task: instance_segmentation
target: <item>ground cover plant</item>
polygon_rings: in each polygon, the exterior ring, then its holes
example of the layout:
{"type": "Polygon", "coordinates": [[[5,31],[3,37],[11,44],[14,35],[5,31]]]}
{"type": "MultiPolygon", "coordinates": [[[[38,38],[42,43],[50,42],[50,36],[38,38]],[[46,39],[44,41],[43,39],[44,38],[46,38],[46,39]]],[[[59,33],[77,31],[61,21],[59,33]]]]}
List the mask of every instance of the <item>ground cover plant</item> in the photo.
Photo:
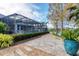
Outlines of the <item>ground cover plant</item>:
{"type": "Polygon", "coordinates": [[[6,34],[0,34],[0,46],[1,48],[8,47],[13,44],[13,36],[6,34]]]}

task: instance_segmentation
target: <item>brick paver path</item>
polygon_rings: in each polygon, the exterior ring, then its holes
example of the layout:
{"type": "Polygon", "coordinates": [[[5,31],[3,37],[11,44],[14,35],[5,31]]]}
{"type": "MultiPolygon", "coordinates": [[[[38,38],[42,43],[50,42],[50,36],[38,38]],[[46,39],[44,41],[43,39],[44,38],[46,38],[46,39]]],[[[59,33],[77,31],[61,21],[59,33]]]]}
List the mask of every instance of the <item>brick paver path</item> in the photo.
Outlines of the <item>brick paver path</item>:
{"type": "Polygon", "coordinates": [[[45,35],[44,35],[40,37],[30,41],[23,43],[26,45],[28,45],[38,49],[42,49],[40,50],[45,51],[52,54],[52,55],[59,56],[67,56],[69,54],[66,54],[63,44],[63,40],[59,37],[53,36],[55,35],[47,34],[45,35]]]}
{"type": "Polygon", "coordinates": [[[18,55],[23,56],[67,56],[66,52],[64,51],[63,40],[62,42],[61,38],[54,36],[53,36],[50,34],[47,34],[40,36],[29,39],[29,41],[25,40],[17,43],[16,44],[15,46],[12,46],[8,48],[2,49],[0,51],[0,55],[5,55],[3,56],[7,55],[10,56],[11,55],[18,56],[16,55],[20,56],[18,55]]]}

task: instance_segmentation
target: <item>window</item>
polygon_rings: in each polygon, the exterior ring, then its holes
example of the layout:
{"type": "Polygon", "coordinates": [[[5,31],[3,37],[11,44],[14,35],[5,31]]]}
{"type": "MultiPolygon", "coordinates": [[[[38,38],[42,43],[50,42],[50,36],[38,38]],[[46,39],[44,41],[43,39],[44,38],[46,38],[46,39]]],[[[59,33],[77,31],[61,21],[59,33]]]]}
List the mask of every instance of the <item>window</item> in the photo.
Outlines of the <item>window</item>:
{"type": "Polygon", "coordinates": [[[24,17],[18,15],[14,18],[16,19],[20,19],[24,17]]]}
{"type": "Polygon", "coordinates": [[[37,24],[34,25],[37,26],[37,24]]]}
{"type": "Polygon", "coordinates": [[[17,30],[24,30],[24,26],[20,25],[17,25],[17,30]]]}
{"type": "Polygon", "coordinates": [[[13,16],[8,17],[13,19],[15,17],[13,16]]]}
{"type": "Polygon", "coordinates": [[[23,28],[25,27],[21,26],[21,30],[23,30],[23,28]]]}
{"type": "Polygon", "coordinates": [[[24,31],[26,30],[26,26],[25,25],[21,25],[21,30],[25,30],[24,31]]]}
{"type": "Polygon", "coordinates": [[[20,19],[24,17],[17,15],[13,15],[15,16],[11,16],[8,18],[16,19],[20,19]]]}
{"type": "Polygon", "coordinates": [[[27,24],[30,26],[31,26],[31,24],[27,24]]]}
{"type": "Polygon", "coordinates": [[[41,31],[41,29],[37,29],[39,30],[40,33],[41,31]]]}
{"type": "Polygon", "coordinates": [[[36,25],[34,24],[33,24],[34,26],[36,25]]]}
{"type": "Polygon", "coordinates": [[[17,25],[17,30],[21,30],[18,28],[21,26],[17,25]]]}
{"type": "Polygon", "coordinates": [[[34,26],[38,26],[38,24],[34,24],[34,26]]]}
{"type": "Polygon", "coordinates": [[[24,20],[28,20],[25,18],[21,19],[24,20]]]}
{"type": "Polygon", "coordinates": [[[33,29],[31,27],[30,29],[31,33],[33,29]]]}

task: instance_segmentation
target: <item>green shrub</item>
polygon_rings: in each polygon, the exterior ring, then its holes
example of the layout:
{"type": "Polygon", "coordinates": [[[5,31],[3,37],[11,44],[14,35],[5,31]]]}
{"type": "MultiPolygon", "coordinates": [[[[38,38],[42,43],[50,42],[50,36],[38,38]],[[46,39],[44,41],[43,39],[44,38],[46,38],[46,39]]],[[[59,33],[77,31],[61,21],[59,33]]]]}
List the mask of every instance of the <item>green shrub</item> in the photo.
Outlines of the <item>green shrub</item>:
{"type": "Polygon", "coordinates": [[[8,29],[8,28],[7,24],[6,24],[2,22],[0,22],[0,33],[5,33],[8,29]]]}
{"type": "Polygon", "coordinates": [[[73,40],[79,41],[78,37],[79,35],[79,30],[77,29],[66,29],[64,30],[63,30],[62,34],[61,34],[64,39],[73,40]],[[76,30],[77,30],[77,31],[76,32],[76,30]]]}
{"type": "Polygon", "coordinates": [[[0,46],[1,48],[6,47],[8,47],[13,44],[13,37],[9,35],[5,34],[0,34],[0,46]]]}
{"type": "Polygon", "coordinates": [[[41,33],[37,33],[25,34],[15,34],[13,35],[14,39],[14,42],[16,42],[27,39],[28,38],[29,38],[40,35],[47,33],[49,32],[43,32],[41,33]]]}
{"type": "Polygon", "coordinates": [[[14,43],[15,42],[16,42],[29,38],[40,35],[48,33],[49,32],[43,32],[41,33],[37,33],[25,34],[16,34],[12,35],[4,34],[0,34],[0,46],[1,48],[8,47],[14,43]]]}

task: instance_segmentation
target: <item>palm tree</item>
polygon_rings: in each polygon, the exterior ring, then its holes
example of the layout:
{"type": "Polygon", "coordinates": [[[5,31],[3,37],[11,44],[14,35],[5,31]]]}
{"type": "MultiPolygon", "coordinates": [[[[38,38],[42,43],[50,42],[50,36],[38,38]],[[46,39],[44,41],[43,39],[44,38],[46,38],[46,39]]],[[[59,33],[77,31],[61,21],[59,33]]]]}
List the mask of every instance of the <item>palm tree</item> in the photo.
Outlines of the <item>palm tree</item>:
{"type": "Polygon", "coordinates": [[[49,11],[51,14],[49,18],[51,18],[51,20],[49,20],[53,23],[51,24],[54,24],[56,31],[57,34],[58,32],[58,24],[60,20],[61,23],[61,33],[63,30],[63,22],[66,16],[67,19],[66,15],[69,7],[70,8],[74,6],[74,4],[72,3],[66,4],[56,3],[52,3],[54,4],[49,4],[49,11]],[[64,6],[65,5],[67,6],[64,6]],[[53,12],[50,12],[51,11],[53,12]]]}
{"type": "Polygon", "coordinates": [[[73,7],[68,9],[68,11],[69,9],[71,13],[68,20],[74,20],[75,22],[74,28],[76,25],[79,25],[79,8],[76,6],[73,7]],[[73,11],[73,12],[72,13],[72,11],[73,11]]]}
{"type": "Polygon", "coordinates": [[[66,17],[66,20],[68,16],[66,16],[68,12],[69,7],[70,8],[73,8],[70,10],[75,9],[73,7],[76,5],[72,3],[68,3],[66,4],[62,4],[62,9],[63,10],[59,11],[59,18],[61,21],[61,33],[63,30],[63,22],[66,17]],[[63,7],[63,5],[64,5],[64,6],[63,7]]]}

